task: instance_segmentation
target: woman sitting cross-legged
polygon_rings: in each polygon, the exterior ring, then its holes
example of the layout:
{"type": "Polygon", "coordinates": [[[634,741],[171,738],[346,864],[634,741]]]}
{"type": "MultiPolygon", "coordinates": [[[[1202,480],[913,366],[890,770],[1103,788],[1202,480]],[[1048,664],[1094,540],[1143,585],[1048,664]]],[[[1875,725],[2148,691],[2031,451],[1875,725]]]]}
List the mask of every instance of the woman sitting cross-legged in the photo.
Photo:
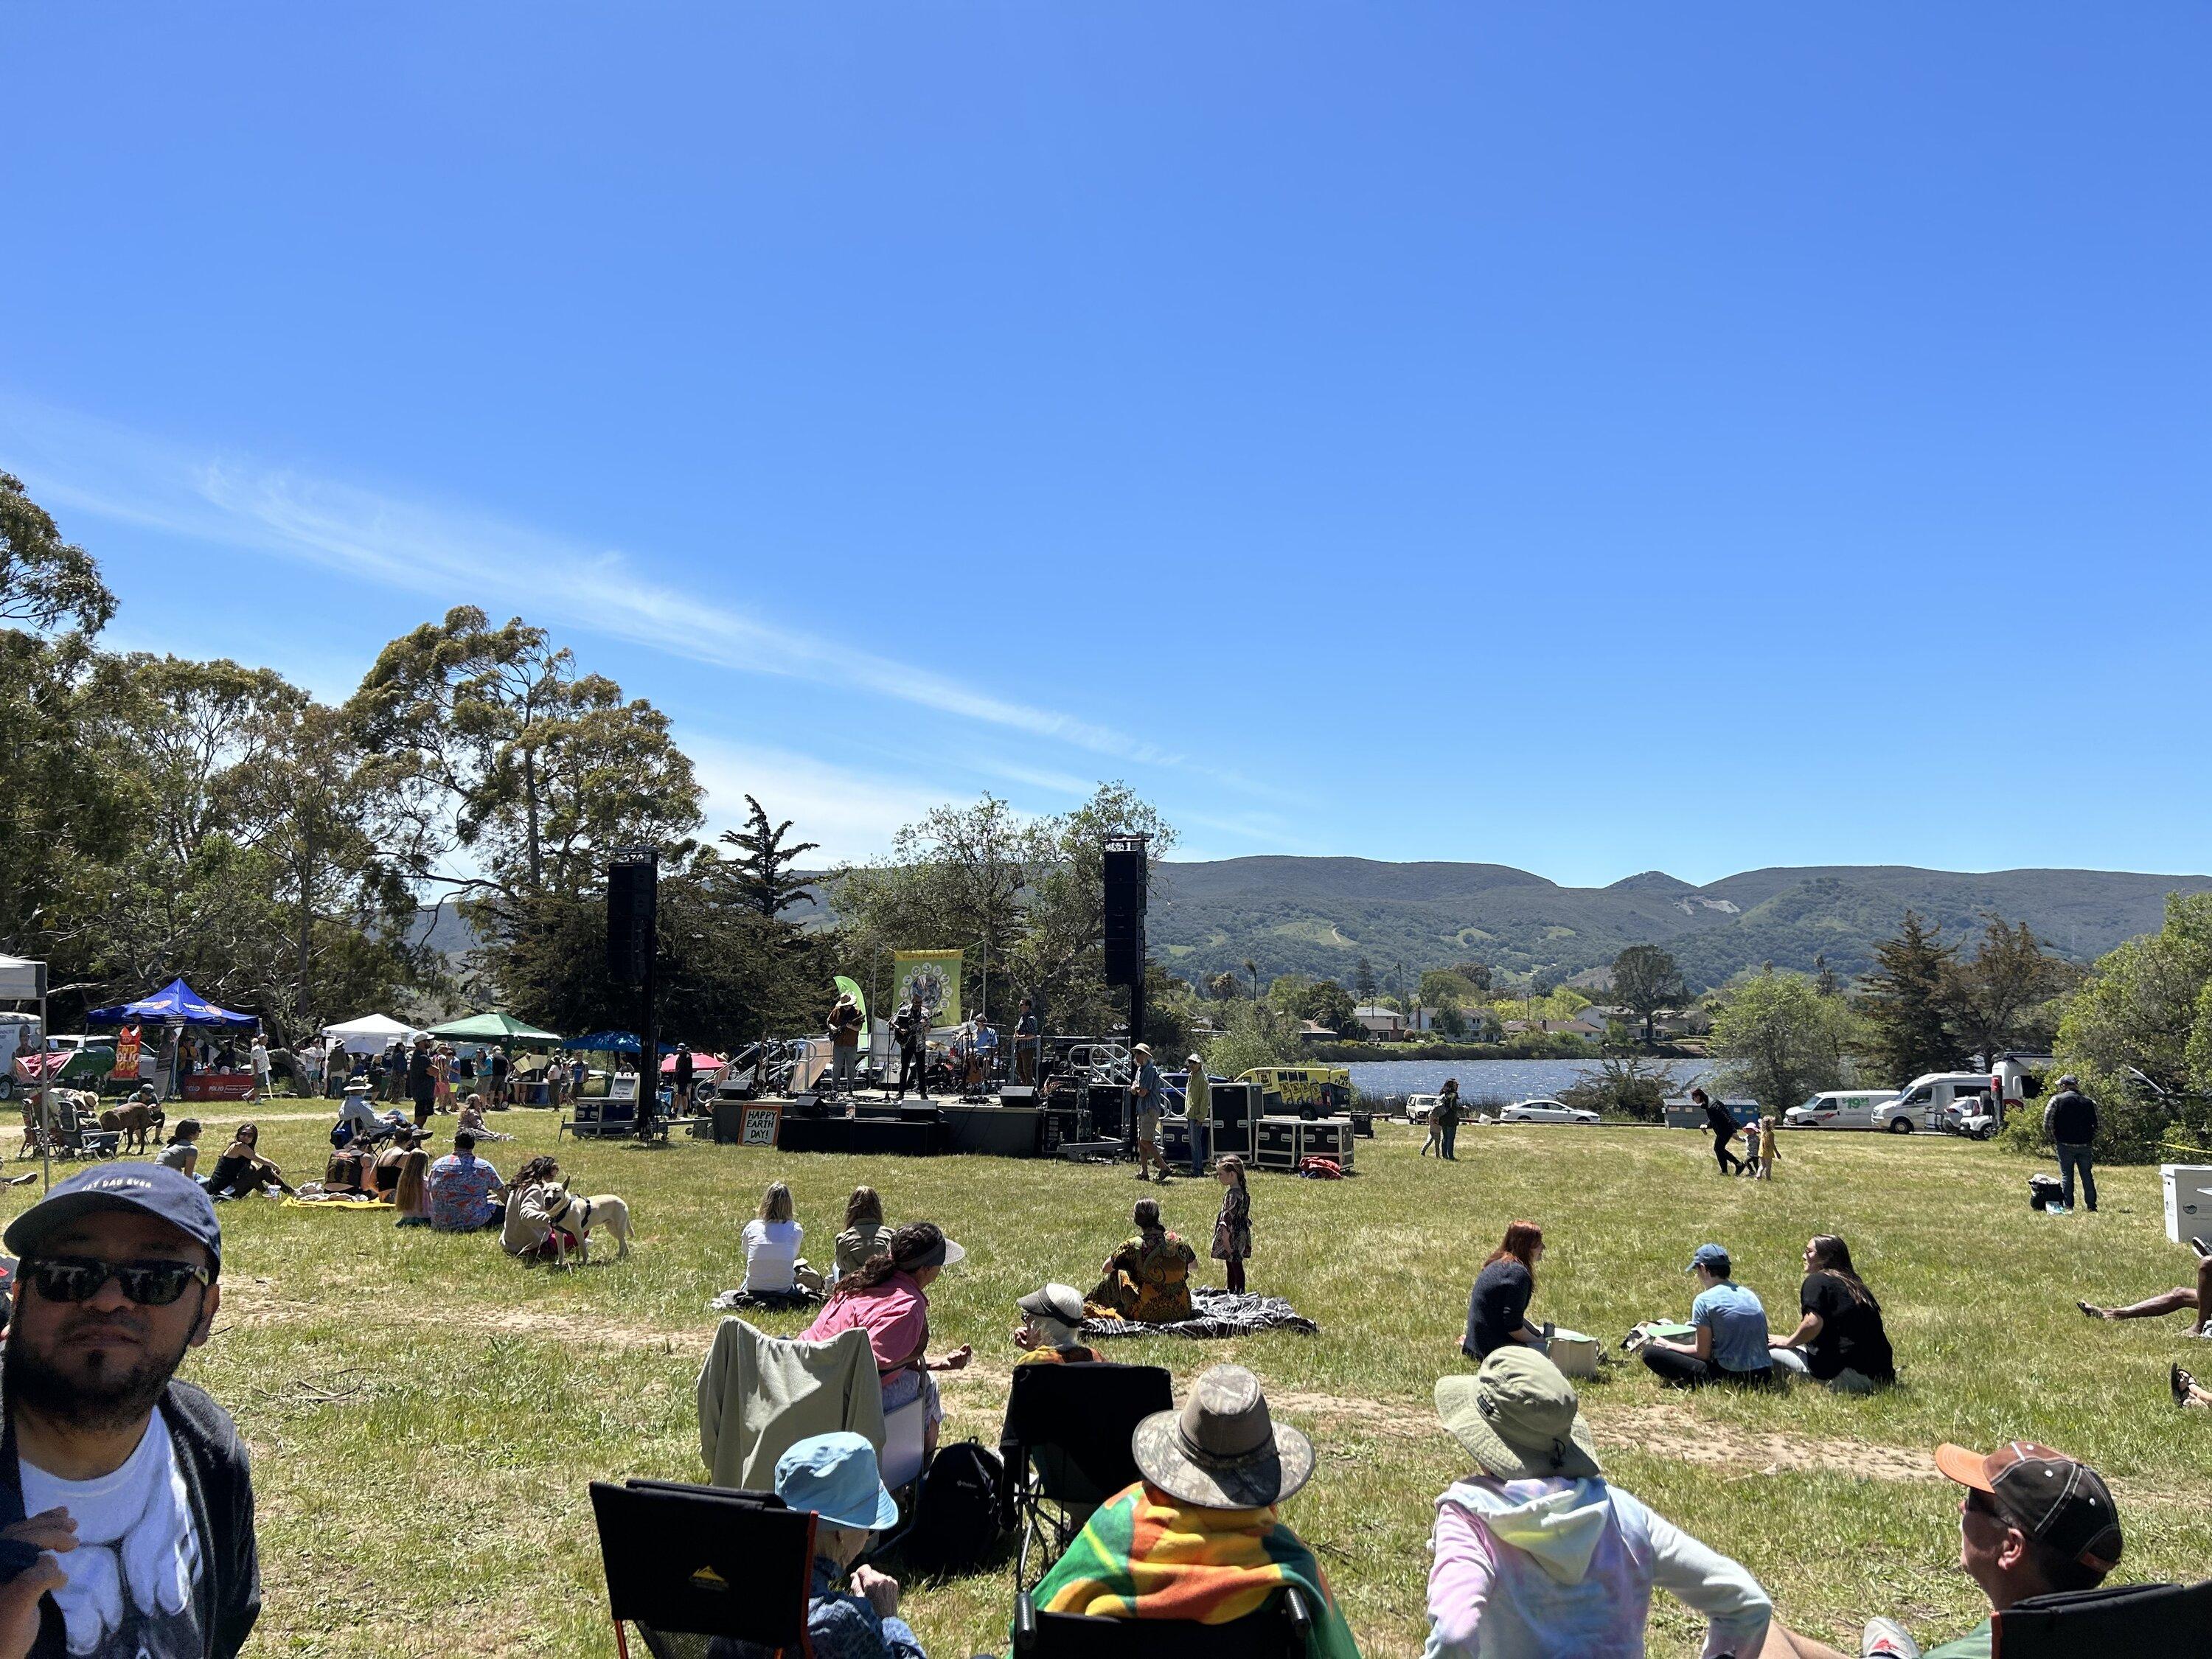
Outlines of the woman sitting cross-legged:
{"type": "MultiPolygon", "coordinates": [[[[897,1581],[869,1566],[853,1567],[875,1532],[896,1524],[898,1507],[883,1485],[874,1449],[863,1436],[843,1430],[802,1439],[785,1452],[775,1466],[775,1493],[791,1509],[817,1516],[807,1624],[807,1646],[816,1659],[926,1659],[914,1631],[898,1614],[902,1589],[897,1581]]],[[[773,1659],[769,1650],[755,1644],[718,1638],[708,1648],[713,1659],[773,1659]]]]}
{"type": "Polygon", "coordinates": [[[1089,1310],[1093,1316],[1143,1323],[1170,1323],[1192,1318],[1194,1310],[1189,1285],[1189,1270],[1197,1260],[1195,1251],[1179,1236],[1164,1228],[1157,1200],[1139,1200],[1132,1213],[1138,1234],[1124,1243],[1103,1265],[1104,1278],[1088,1297],[1089,1310]]]}
{"type": "Polygon", "coordinates": [[[822,1280],[799,1255],[804,1231],[796,1220],[793,1197],[787,1183],[778,1180],[766,1188],[757,1217],[745,1224],[741,1235],[746,1267],[742,1289],[745,1296],[769,1301],[806,1301],[820,1295],[822,1280]]]}
{"type": "Polygon", "coordinates": [[[1776,1365],[1819,1380],[1838,1393],[1867,1393],[1896,1380],[1893,1358],[1879,1304],[1856,1273],[1847,1244],[1838,1236],[1813,1237],[1803,1253],[1807,1273],[1801,1286],[1801,1322],[1788,1337],[1769,1340],[1776,1365]]]}
{"type": "Polygon", "coordinates": [[[204,1184],[211,1199],[245,1197],[257,1191],[273,1190],[289,1195],[295,1190],[283,1181],[280,1169],[258,1152],[258,1128],[254,1122],[241,1123],[231,1145],[224,1151],[204,1184]]]}
{"type": "Polygon", "coordinates": [[[835,1241],[834,1276],[839,1278],[857,1271],[868,1259],[886,1250],[892,1231],[885,1221],[882,1199],[872,1187],[860,1184],[851,1191],[845,1211],[845,1226],[835,1241]]]}
{"type": "Polygon", "coordinates": [[[928,1287],[945,1268],[964,1259],[965,1251],[932,1222],[915,1222],[902,1226],[891,1237],[890,1248],[838,1282],[827,1306],[801,1336],[806,1341],[828,1341],[849,1328],[866,1329],[881,1380],[883,1406],[887,1416],[920,1399],[926,1401],[925,1461],[933,1455],[944,1411],[931,1371],[962,1370],[973,1356],[967,1344],[934,1361],[928,1358],[928,1287]]]}
{"type": "Polygon", "coordinates": [[[1772,1610],[1769,1596],[1742,1566],[1704,1546],[1605,1480],[1573,1388],[1547,1358],[1527,1347],[1509,1345],[1492,1353],[1477,1376],[1447,1376],[1435,1384],[1436,1406],[1444,1425],[1473,1456],[1477,1468],[1437,1498],[1429,1580],[1427,1659],[1643,1659],[1652,1589],[1666,1589],[1708,1620],[1703,1654],[1747,1659],[1762,1652],[1772,1610]]]}
{"type": "Polygon", "coordinates": [[[1732,1280],[1729,1253],[1717,1243],[1698,1246],[1688,1268],[1699,1289],[1690,1310],[1695,1339],[1688,1343],[1653,1336],[1640,1349],[1641,1361],[1666,1383],[1694,1387],[1720,1380],[1762,1388],[1774,1382],[1774,1363],[1766,1316],[1758,1295],[1732,1280]]]}
{"type": "Polygon", "coordinates": [[[1535,1285],[1534,1271],[1546,1249],[1540,1228],[1532,1223],[1516,1220],[1509,1224],[1499,1249],[1486,1261],[1474,1284],[1461,1347],[1464,1356],[1480,1362],[1500,1347],[1516,1343],[1543,1350],[1544,1335],[1529,1325],[1526,1315],[1535,1285]]]}

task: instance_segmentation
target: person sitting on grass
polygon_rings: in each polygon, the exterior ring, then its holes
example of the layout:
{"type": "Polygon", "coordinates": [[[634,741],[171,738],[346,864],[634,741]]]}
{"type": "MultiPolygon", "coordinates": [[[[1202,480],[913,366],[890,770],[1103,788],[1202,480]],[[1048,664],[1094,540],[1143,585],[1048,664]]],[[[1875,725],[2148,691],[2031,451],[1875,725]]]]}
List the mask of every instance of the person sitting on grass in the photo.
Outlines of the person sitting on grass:
{"type": "Polygon", "coordinates": [[[505,1188],[495,1167],[475,1156],[475,1137],[465,1130],[454,1135],[453,1152],[432,1163],[427,1175],[431,1224],[434,1231],[474,1231],[502,1224],[505,1188]]]}
{"type": "Polygon", "coordinates": [[[768,1300],[802,1300],[819,1296],[823,1281],[799,1255],[804,1231],[795,1218],[795,1205],[788,1185],[778,1180],[766,1188],[757,1217],[745,1224],[740,1235],[746,1264],[742,1289],[745,1296],[768,1300]]]}
{"type": "Polygon", "coordinates": [[[1316,1555],[1279,1517],[1278,1508],[1309,1482],[1316,1462],[1312,1443],[1299,1430],[1274,1423],[1256,1376],[1239,1365],[1218,1365],[1200,1375],[1182,1407],[1145,1418],[1133,1435],[1132,1449],[1141,1479],[1101,1505],[1030,1594],[1038,1612],[1137,1620],[1172,1620],[1222,1626],[1259,1610],[1285,1587],[1298,1589],[1312,1615],[1305,1659],[1358,1659],[1358,1650],[1316,1555]]]}
{"type": "MultiPolygon", "coordinates": [[[[1862,1638],[1859,1659],[1989,1659],[1994,1650],[1993,1617],[2029,1597],[2078,1594],[2098,1588],[2120,1559],[2124,1540],[2112,1496],[2099,1474],[2076,1460],[2034,1443],[2016,1442],[1987,1455],[1953,1444],[1940,1444],[1933,1455],[1936,1470],[1966,1490],[1960,1509],[1959,1566],[1986,1595],[1993,1616],[1964,1636],[1924,1654],[1900,1626],[1884,1617],[1869,1621],[1862,1638]]],[[[1835,1650],[1777,1626],[1766,1651],[1771,1659],[1844,1659],[1835,1650]]]]}
{"type": "Polygon", "coordinates": [[[474,1134],[479,1142],[489,1140],[513,1140],[515,1136],[485,1127],[483,1105],[481,1095],[471,1093],[467,1096],[459,1115],[457,1127],[474,1134]]]}
{"type": "Polygon", "coordinates": [[[362,1143],[354,1142],[334,1149],[327,1163],[322,1185],[325,1196],[356,1199],[368,1195],[374,1156],[362,1143]]]}
{"type": "Polygon", "coordinates": [[[376,1197],[388,1199],[396,1188],[405,1158],[410,1152],[423,1146],[426,1138],[423,1131],[410,1126],[394,1135],[392,1140],[376,1157],[371,1170],[371,1189],[376,1197]]]}
{"type": "Polygon", "coordinates": [[[399,1228],[426,1227],[431,1224],[428,1180],[429,1159],[427,1151],[418,1145],[408,1151],[402,1163],[392,1200],[398,1215],[395,1224],[399,1228]]]}
{"type": "Polygon", "coordinates": [[[966,1344],[936,1360],[928,1359],[928,1288],[945,1268],[964,1260],[965,1251],[932,1222],[915,1222],[900,1227],[892,1236],[888,1251],[866,1261],[857,1271],[840,1280],[829,1303],[799,1340],[827,1342],[848,1328],[866,1329],[881,1380],[883,1405],[886,1416],[921,1398],[926,1403],[924,1462],[933,1456],[944,1410],[932,1372],[960,1370],[972,1359],[973,1348],[966,1344]]]}
{"type": "Polygon", "coordinates": [[[162,1166],[175,1170],[188,1176],[196,1176],[198,1152],[198,1143],[203,1127],[197,1119],[185,1118],[176,1125],[171,1139],[153,1161],[162,1166]]]}
{"type": "Polygon", "coordinates": [[[1720,1380],[1753,1386],[1768,1386],[1773,1379],[1771,1335],[1764,1307],[1755,1293],[1732,1282],[1729,1253],[1716,1243],[1699,1246],[1687,1268],[1699,1288],[1690,1314],[1695,1339],[1688,1343],[1653,1336],[1640,1349],[1643,1363],[1665,1382],[1675,1386],[1697,1386],[1720,1380]]]}
{"type": "Polygon", "coordinates": [[[558,1162],[548,1154],[528,1159],[508,1186],[501,1219],[502,1249],[507,1255],[524,1260],[557,1260],[576,1246],[574,1236],[562,1230],[562,1240],[556,1242],[552,1217],[563,1195],[558,1162]]]}
{"type": "MultiPolygon", "coordinates": [[[[801,1439],[782,1454],[775,1467],[775,1492],[788,1508],[817,1516],[807,1619],[807,1648],[819,1659],[926,1659],[915,1633],[898,1614],[902,1589],[897,1581],[870,1566],[854,1566],[876,1532],[896,1525],[899,1510],[882,1482],[876,1450],[863,1436],[843,1430],[801,1439]]],[[[719,1659],[775,1659],[770,1650],[751,1643],[718,1639],[709,1650],[719,1659]]]]}
{"type": "Polygon", "coordinates": [[[283,1181],[280,1168],[258,1153],[258,1126],[251,1121],[240,1124],[234,1139],[218,1160],[213,1172],[205,1182],[210,1197],[218,1200],[247,1196],[258,1191],[274,1191],[290,1196],[295,1190],[283,1181]]]}
{"type": "Polygon", "coordinates": [[[1163,1227],[1158,1200],[1149,1198],[1137,1201],[1132,1214],[1138,1234],[1121,1245],[1103,1265],[1103,1278],[1087,1299],[1093,1316],[1141,1323],[1163,1324],[1191,1319],[1194,1310],[1189,1284],[1189,1271],[1197,1260],[1194,1250],[1178,1235],[1163,1227]]]}
{"type": "Polygon", "coordinates": [[[1838,1236],[1825,1235],[1813,1237],[1803,1253],[1806,1273],[1801,1285],[1801,1324],[1787,1337],[1769,1339],[1774,1364],[1794,1373],[1809,1375],[1838,1393],[1863,1394],[1896,1381],[1893,1352],[1884,1328],[1880,1305],[1856,1273],[1847,1244],[1838,1236]]]}
{"type": "Polygon", "coordinates": [[[1506,1346],[1490,1355],[1478,1375],[1446,1376],[1435,1384],[1435,1405],[1445,1427],[1474,1459],[1476,1468],[1437,1498],[1429,1579],[1427,1659],[1623,1659],[1643,1654],[1653,1589],[1665,1589],[1706,1618],[1704,1654],[1750,1659],[1762,1651],[1772,1610],[1771,1599],[1745,1568],[1692,1538],[1605,1480],[1576,1391],[1549,1358],[1527,1347],[1506,1346]]]}
{"type": "Polygon", "coordinates": [[[1084,1363],[1103,1363],[1103,1357],[1097,1350],[1078,1341],[1085,1311],[1082,1294],[1072,1286],[1052,1282],[1018,1299],[1016,1306],[1024,1317],[1012,1334],[1012,1341],[1025,1355],[1017,1364],[1084,1363]]]}
{"type": "Polygon", "coordinates": [[[870,1258],[886,1251],[892,1231],[885,1222],[882,1200],[872,1186],[855,1186],[848,1198],[844,1214],[845,1225],[835,1242],[834,1275],[839,1279],[855,1272],[870,1258]]]}
{"type": "Polygon", "coordinates": [[[2083,1314],[2100,1320],[2129,1320],[2160,1317],[2184,1311],[2195,1314],[2188,1334],[2200,1339],[2212,1334],[2212,1254],[2203,1254],[2196,1262],[2196,1285],[2180,1285],[2132,1304],[2106,1307],[2083,1301],[2075,1304],[2083,1314]]]}
{"type": "Polygon", "coordinates": [[[1545,1350],[1545,1335],[1529,1325],[1526,1315],[1534,1288],[1534,1270],[1545,1250],[1542,1231],[1535,1224],[1516,1220],[1509,1224],[1500,1247],[1487,1258],[1473,1286],[1461,1352],[1479,1363],[1510,1343],[1545,1350]]]}

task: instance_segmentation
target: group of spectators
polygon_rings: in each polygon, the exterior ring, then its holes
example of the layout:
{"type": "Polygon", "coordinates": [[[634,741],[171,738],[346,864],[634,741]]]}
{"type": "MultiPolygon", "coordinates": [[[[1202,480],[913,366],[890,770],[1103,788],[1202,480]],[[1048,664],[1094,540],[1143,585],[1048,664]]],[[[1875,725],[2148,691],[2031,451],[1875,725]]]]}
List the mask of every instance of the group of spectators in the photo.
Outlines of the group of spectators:
{"type": "MultiPolygon", "coordinates": [[[[319,1041],[304,1049],[300,1057],[318,1091],[333,1099],[344,1097],[351,1085],[362,1085],[370,1101],[412,1103],[423,1114],[451,1110],[453,1098],[476,1094],[493,1110],[520,1103],[526,1076],[504,1045],[493,1044],[480,1050],[421,1036],[409,1042],[397,1038],[374,1052],[355,1053],[337,1040],[319,1041]]],[[[546,1081],[557,1091],[565,1092],[564,1067],[552,1064],[546,1068],[546,1081]]]]}

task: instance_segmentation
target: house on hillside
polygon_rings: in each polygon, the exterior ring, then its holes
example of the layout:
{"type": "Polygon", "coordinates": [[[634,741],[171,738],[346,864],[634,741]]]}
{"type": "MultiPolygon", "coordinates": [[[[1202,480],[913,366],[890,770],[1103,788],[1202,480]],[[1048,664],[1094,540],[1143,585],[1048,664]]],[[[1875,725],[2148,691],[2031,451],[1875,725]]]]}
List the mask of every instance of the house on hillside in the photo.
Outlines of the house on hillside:
{"type": "Polygon", "coordinates": [[[1298,1038],[1303,1042],[1314,1043],[1336,1041],[1339,1033],[1313,1019],[1301,1020],[1298,1038]]]}
{"type": "Polygon", "coordinates": [[[1403,1040],[1407,1035],[1407,1017],[1399,1011],[1377,1005],[1360,1005],[1354,1009],[1355,1019],[1369,1036],[1389,1041],[1403,1040]]]}

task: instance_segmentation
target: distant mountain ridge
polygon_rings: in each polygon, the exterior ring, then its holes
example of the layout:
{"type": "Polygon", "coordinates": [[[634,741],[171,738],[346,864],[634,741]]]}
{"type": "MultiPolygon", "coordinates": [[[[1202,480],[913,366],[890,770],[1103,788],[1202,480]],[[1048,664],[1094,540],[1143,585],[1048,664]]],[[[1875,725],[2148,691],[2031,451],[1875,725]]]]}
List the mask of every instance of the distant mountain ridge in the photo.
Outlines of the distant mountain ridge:
{"type": "Polygon", "coordinates": [[[1874,945],[1894,933],[1908,908],[1940,924],[1948,938],[1978,931],[1988,914],[2027,923],[2066,957],[2085,961],[2159,925],[2168,892],[2212,890],[2212,877],[2070,870],[1953,872],[1902,866],[1774,867],[1746,872],[1701,886],[1651,870],[1600,888],[1568,888],[1510,866],[1441,862],[1386,863],[1358,859],[1264,856],[1162,866],[1152,888],[1147,935],[1153,956],[1172,972],[1194,980],[1255,962],[1263,977],[1291,970],[1347,980],[1363,954],[1381,971],[1404,963],[1409,980],[1424,969],[1473,958],[1517,974],[1536,969],[1565,976],[1606,964],[1626,945],[1655,942],[1674,952],[1693,986],[1710,987],[1765,962],[1809,971],[1817,955],[1845,977],[1870,968],[1874,945]]]}

